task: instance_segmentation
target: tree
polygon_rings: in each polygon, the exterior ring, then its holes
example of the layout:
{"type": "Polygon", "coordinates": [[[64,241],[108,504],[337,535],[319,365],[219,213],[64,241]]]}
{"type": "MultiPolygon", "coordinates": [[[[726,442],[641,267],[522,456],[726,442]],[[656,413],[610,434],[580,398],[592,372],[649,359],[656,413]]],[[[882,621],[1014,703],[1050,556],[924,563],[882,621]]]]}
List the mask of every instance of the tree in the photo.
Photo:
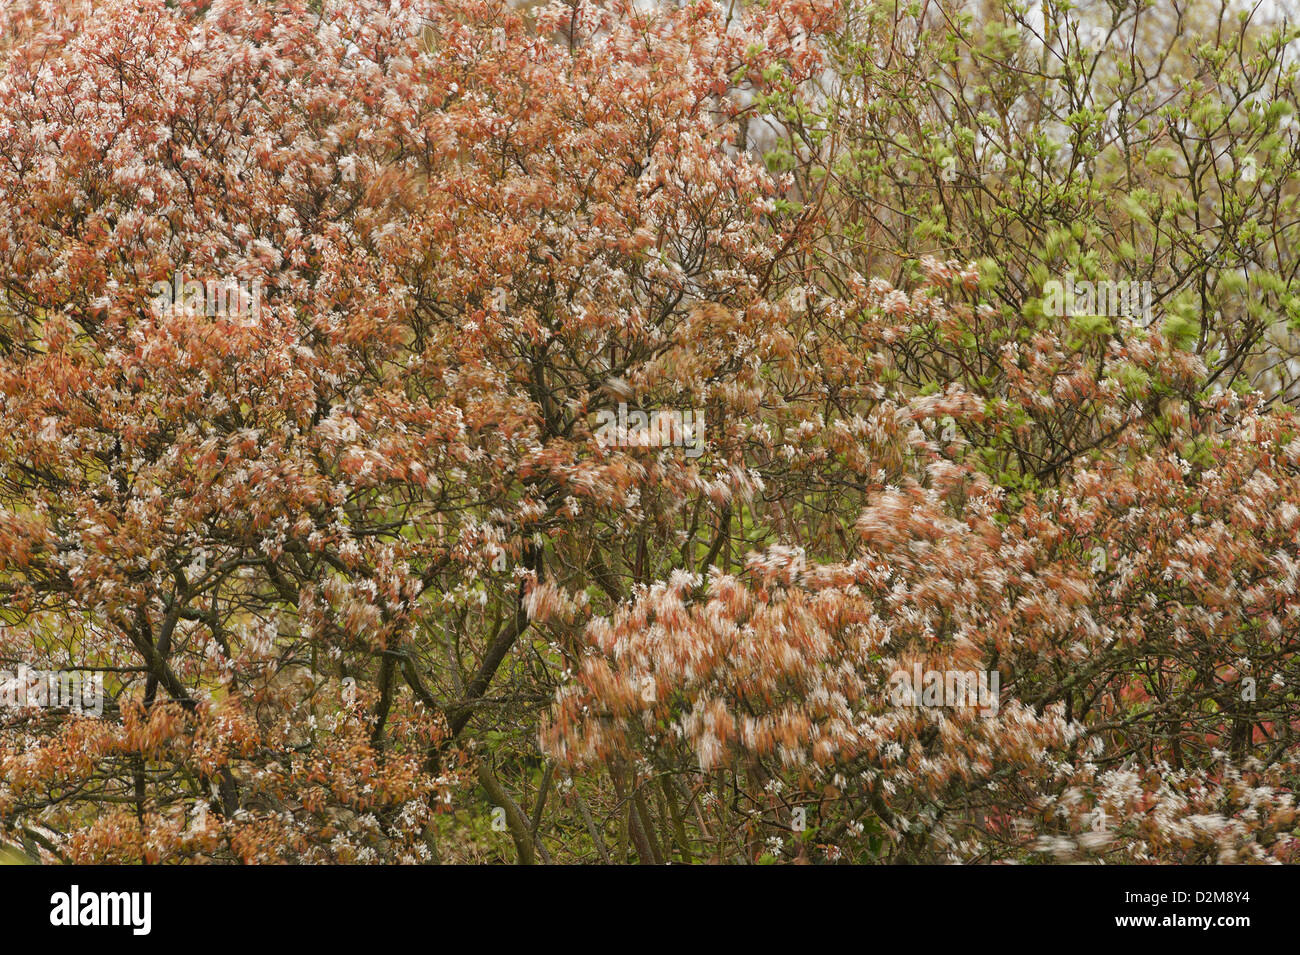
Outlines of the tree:
{"type": "Polygon", "coordinates": [[[1073,134],[1061,88],[1103,104],[1089,129],[1129,129],[1104,104],[1137,100],[1116,56],[1081,63],[1078,28],[1042,29],[1035,72],[1010,41],[1035,25],[1008,5],[973,25],[930,5],[887,23],[883,3],[804,0],[663,6],[577,0],[520,10],[495,0],[162,3],[86,0],[93,14],[67,20],[58,6],[13,7],[0,86],[0,666],[103,673],[103,714],[34,705],[0,713],[0,839],[34,858],[86,861],[995,861],[1098,855],[1135,861],[1294,859],[1297,429],[1286,386],[1252,392],[1247,379],[1292,300],[1289,80],[1293,35],[1243,32],[1167,59],[1215,86],[1215,124],[1189,99],[1129,149],[1073,134]],[[1152,281],[1158,318],[1056,314],[1034,283],[1063,268],[1152,281]],[[963,193],[910,144],[951,142],[959,184],[985,148],[960,131],[992,104],[1025,144],[1006,179],[963,193]],[[1174,199],[1211,179],[1207,156],[1222,142],[1254,153],[1262,184],[1234,205],[1218,179],[1208,218],[1174,199]],[[1230,291],[1226,267],[1188,269],[1192,231],[1251,249],[1266,295],[1230,291]],[[1182,165],[1136,154],[1178,135],[1188,148],[1182,165]],[[1081,172],[1130,190],[1123,214],[1081,172]],[[1237,77],[1223,75],[1221,49],[1241,52],[1237,77]]]}

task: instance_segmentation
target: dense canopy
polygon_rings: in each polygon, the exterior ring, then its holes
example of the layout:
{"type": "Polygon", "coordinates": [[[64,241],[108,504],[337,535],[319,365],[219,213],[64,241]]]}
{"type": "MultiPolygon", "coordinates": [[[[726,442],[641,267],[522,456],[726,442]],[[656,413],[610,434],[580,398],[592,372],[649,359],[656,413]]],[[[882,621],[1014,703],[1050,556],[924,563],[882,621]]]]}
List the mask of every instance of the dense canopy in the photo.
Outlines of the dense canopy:
{"type": "Polygon", "coordinates": [[[94,862],[1057,862],[1296,862],[1300,713],[1300,347],[1300,133],[1295,114],[1300,33],[1277,13],[1215,3],[814,0],[505,3],[501,0],[4,0],[0,30],[0,669],[100,674],[101,712],[34,702],[0,707],[0,845],[32,860],[94,862]]]}

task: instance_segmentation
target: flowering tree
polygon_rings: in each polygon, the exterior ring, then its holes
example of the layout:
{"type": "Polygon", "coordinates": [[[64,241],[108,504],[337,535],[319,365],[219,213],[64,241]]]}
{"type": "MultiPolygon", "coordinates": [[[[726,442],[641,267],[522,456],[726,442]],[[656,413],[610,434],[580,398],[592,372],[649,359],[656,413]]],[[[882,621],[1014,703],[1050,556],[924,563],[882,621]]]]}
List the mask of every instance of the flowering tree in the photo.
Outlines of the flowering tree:
{"type": "MultiPolygon", "coordinates": [[[[948,393],[887,407],[887,419],[903,424],[911,473],[875,487],[856,521],[853,540],[774,546],[751,554],[740,574],[676,575],[586,631],[593,652],[575,682],[564,690],[544,742],[560,757],[584,766],[635,752],[647,775],[697,776],[701,790],[741,788],[752,807],[737,818],[715,800],[713,828],[756,854],[765,835],[780,852],[793,819],[809,823],[807,840],[832,858],[924,861],[1001,859],[1038,849],[1100,853],[1129,860],[1234,861],[1294,857],[1295,702],[1295,527],[1299,448],[1294,419],[1224,395],[1194,420],[1175,410],[1167,443],[1126,462],[1103,458],[1032,504],[1015,501],[967,462],[961,439],[947,445],[924,432],[942,417],[984,418],[973,399],[948,393]],[[891,693],[891,675],[990,671],[1001,675],[990,699],[972,695],[952,709],[891,693]]],[[[888,343],[945,308],[928,296],[903,297],[881,288],[863,330],[888,343]]],[[[1192,371],[1185,355],[1156,337],[1115,358],[1135,360],[1151,374],[1174,382],[1192,371]]]]}
{"type": "Polygon", "coordinates": [[[1300,433],[1285,403],[1225,385],[1209,345],[1190,347],[1183,325],[1122,317],[1103,327],[1008,296],[987,248],[904,250],[892,283],[861,243],[860,148],[842,52],[866,5],[800,0],[667,7],[575,0],[520,11],[495,0],[333,0],[312,4],[87,1],[5,5],[0,101],[0,665],[102,674],[102,713],[40,703],[0,710],[0,840],[37,859],[87,861],[462,861],[1012,860],[1090,855],[1127,860],[1291,860],[1295,854],[1296,600],[1300,433]],[[946,696],[952,673],[981,675],[957,703],[946,696]]]}

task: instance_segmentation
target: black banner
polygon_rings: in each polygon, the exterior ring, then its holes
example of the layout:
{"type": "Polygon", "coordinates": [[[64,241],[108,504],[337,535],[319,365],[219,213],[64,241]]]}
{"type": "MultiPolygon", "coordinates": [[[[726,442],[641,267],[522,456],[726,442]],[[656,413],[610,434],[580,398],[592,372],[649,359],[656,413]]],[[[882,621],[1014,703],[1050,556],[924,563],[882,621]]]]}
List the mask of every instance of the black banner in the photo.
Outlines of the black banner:
{"type": "Polygon", "coordinates": [[[77,867],[0,867],[0,915],[15,937],[39,936],[44,943],[108,941],[128,947],[187,944],[206,935],[256,938],[258,945],[318,941],[335,945],[373,940],[378,927],[395,920],[409,932],[427,918],[431,930],[444,932],[449,921],[486,921],[493,932],[545,933],[558,924],[580,933],[585,912],[626,922],[639,925],[648,904],[661,920],[696,924],[693,934],[735,941],[744,936],[803,930],[861,916],[864,930],[880,919],[918,940],[934,934],[935,945],[946,945],[956,934],[969,941],[1030,932],[1045,940],[1132,936],[1148,941],[1197,933],[1220,942],[1261,929],[1275,933],[1287,926],[1298,882],[1291,867],[1121,867],[1083,866],[858,868],[823,867],[821,872],[765,869],[763,877],[737,870],[624,874],[624,887],[609,883],[609,876],[574,868],[539,878],[526,872],[461,868],[255,867],[81,868],[77,867]]]}

